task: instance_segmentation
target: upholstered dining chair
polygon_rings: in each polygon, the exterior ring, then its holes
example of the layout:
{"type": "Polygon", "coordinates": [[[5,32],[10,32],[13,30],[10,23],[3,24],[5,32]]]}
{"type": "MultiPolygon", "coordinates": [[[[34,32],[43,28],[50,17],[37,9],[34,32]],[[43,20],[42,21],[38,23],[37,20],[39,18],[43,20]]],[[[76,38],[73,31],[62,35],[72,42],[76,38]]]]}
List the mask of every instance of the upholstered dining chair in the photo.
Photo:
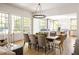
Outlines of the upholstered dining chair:
{"type": "Polygon", "coordinates": [[[24,34],[24,46],[26,42],[28,43],[28,47],[31,47],[30,39],[28,34],[24,34]]]}
{"type": "Polygon", "coordinates": [[[36,48],[38,44],[38,42],[35,35],[31,34],[32,35],[29,35],[31,46],[32,47],[33,46],[36,50],[36,48]]]}
{"type": "Polygon", "coordinates": [[[53,30],[51,33],[50,31],[50,36],[55,36],[56,34],[55,30],[54,32],[53,30]]]}
{"type": "Polygon", "coordinates": [[[39,34],[38,37],[38,52],[40,48],[44,49],[46,55],[47,48],[49,47],[50,49],[50,45],[47,43],[45,35],[39,34]]]}

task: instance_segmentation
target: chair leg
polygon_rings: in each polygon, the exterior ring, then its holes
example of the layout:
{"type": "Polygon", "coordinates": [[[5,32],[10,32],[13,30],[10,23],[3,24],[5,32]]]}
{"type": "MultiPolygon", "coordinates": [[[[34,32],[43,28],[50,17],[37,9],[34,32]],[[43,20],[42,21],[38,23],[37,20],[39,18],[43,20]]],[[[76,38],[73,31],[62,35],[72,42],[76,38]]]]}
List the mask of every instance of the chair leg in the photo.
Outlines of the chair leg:
{"type": "Polygon", "coordinates": [[[28,46],[29,44],[28,48],[31,48],[31,44],[29,42],[28,46]]]}
{"type": "Polygon", "coordinates": [[[59,45],[60,53],[61,55],[62,52],[61,47],[59,45]]]}
{"type": "Polygon", "coordinates": [[[61,45],[62,49],[62,52],[64,50],[63,45],[61,45]]]}
{"type": "Polygon", "coordinates": [[[33,47],[36,51],[36,46],[37,45],[33,44],[33,47]]]}
{"type": "Polygon", "coordinates": [[[37,47],[35,44],[35,51],[37,47]]]}
{"type": "Polygon", "coordinates": [[[63,49],[63,45],[60,45],[59,47],[60,51],[60,55],[62,53],[63,49]]]}
{"type": "Polygon", "coordinates": [[[48,45],[49,49],[50,51],[50,45],[48,45]]]}
{"type": "Polygon", "coordinates": [[[39,45],[38,47],[38,53],[39,51],[39,45]]]}
{"type": "Polygon", "coordinates": [[[45,53],[46,55],[46,50],[47,48],[45,46],[45,53]]]}

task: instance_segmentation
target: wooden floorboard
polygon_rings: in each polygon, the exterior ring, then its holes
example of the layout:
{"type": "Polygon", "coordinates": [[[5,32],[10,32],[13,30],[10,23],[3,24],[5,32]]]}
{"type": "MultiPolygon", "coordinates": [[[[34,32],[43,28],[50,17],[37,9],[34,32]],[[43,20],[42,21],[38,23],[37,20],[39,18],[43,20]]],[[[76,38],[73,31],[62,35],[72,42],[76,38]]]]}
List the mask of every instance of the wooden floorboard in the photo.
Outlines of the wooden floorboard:
{"type": "MultiPolygon", "coordinates": [[[[75,43],[76,37],[68,37],[64,42],[64,51],[63,49],[62,54],[60,54],[59,49],[56,49],[55,51],[51,49],[50,51],[48,50],[46,54],[47,55],[71,55],[74,51],[74,47],[73,47],[75,43]]],[[[40,50],[39,53],[37,49],[36,51],[34,48],[29,49],[31,48],[28,48],[28,43],[26,43],[23,50],[23,54],[26,55],[45,55],[44,50],[40,50]]],[[[23,45],[23,41],[19,41],[15,42],[15,43],[19,45],[23,45]]]]}

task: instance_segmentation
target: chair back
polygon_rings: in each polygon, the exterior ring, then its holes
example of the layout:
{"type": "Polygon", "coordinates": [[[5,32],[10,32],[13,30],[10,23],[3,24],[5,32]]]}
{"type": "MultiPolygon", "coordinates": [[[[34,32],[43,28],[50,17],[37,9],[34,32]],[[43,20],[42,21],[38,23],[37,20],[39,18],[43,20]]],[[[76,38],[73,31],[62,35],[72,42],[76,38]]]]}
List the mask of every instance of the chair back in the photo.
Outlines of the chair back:
{"type": "Polygon", "coordinates": [[[60,44],[64,44],[63,43],[66,38],[65,35],[60,35],[60,42],[61,40],[60,44]]]}
{"type": "Polygon", "coordinates": [[[50,36],[55,36],[56,34],[56,32],[54,31],[52,32],[50,32],[50,36]]]}
{"type": "Polygon", "coordinates": [[[44,32],[45,37],[47,37],[48,36],[48,32],[44,32]]]}
{"type": "Polygon", "coordinates": [[[29,35],[28,34],[24,34],[24,41],[26,42],[30,42],[29,35]]]}
{"type": "Polygon", "coordinates": [[[38,35],[38,44],[41,48],[42,47],[46,45],[46,39],[45,35],[38,35]]]}
{"type": "Polygon", "coordinates": [[[37,44],[37,40],[35,35],[32,34],[29,36],[31,44],[37,44]]]}

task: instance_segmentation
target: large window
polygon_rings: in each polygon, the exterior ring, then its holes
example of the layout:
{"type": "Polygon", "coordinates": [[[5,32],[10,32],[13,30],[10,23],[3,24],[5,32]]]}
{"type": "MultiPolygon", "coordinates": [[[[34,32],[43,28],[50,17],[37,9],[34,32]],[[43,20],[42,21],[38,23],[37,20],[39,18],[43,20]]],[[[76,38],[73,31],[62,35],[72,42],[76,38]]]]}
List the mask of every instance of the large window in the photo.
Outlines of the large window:
{"type": "Polygon", "coordinates": [[[53,26],[54,30],[58,30],[59,25],[60,25],[58,21],[59,20],[54,20],[53,23],[54,23],[53,26]]]}
{"type": "Polygon", "coordinates": [[[70,28],[72,30],[77,30],[77,20],[75,19],[71,19],[70,28]]]}
{"type": "Polygon", "coordinates": [[[26,17],[24,17],[23,22],[23,33],[27,33],[30,34],[31,30],[31,19],[30,19],[26,17]]]}
{"type": "Polygon", "coordinates": [[[77,30],[77,19],[75,18],[71,19],[70,20],[70,35],[72,36],[76,36],[77,30]]]}
{"type": "Polygon", "coordinates": [[[53,20],[48,20],[48,28],[51,32],[53,29],[53,20]]]}
{"type": "Polygon", "coordinates": [[[33,21],[33,34],[34,34],[40,31],[39,20],[41,19],[38,19],[34,18],[33,21]]]}
{"type": "Polygon", "coordinates": [[[21,29],[22,25],[22,17],[18,16],[16,16],[12,15],[12,25],[13,29],[12,27],[13,30],[11,30],[15,33],[21,33],[22,31],[22,27],[21,29]]]}
{"type": "Polygon", "coordinates": [[[50,29],[50,31],[57,30],[58,30],[59,25],[60,25],[58,20],[48,20],[48,29],[50,29]]]}
{"type": "Polygon", "coordinates": [[[31,19],[30,19],[26,17],[16,16],[12,15],[12,32],[15,33],[26,33],[30,34],[31,30],[31,19]]]}
{"type": "Polygon", "coordinates": [[[4,13],[0,13],[0,33],[8,33],[8,14],[4,13]]]}
{"type": "Polygon", "coordinates": [[[34,34],[41,31],[46,31],[47,29],[47,20],[45,19],[38,19],[34,18],[33,21],[33,32],[34,34]]]}
{"type": "Polygon", "coordinates": [[[43,19],[40,19],[39,21],[40,29],[41,31],[45,31],[47,28],[47,20],[43,19]]]}

